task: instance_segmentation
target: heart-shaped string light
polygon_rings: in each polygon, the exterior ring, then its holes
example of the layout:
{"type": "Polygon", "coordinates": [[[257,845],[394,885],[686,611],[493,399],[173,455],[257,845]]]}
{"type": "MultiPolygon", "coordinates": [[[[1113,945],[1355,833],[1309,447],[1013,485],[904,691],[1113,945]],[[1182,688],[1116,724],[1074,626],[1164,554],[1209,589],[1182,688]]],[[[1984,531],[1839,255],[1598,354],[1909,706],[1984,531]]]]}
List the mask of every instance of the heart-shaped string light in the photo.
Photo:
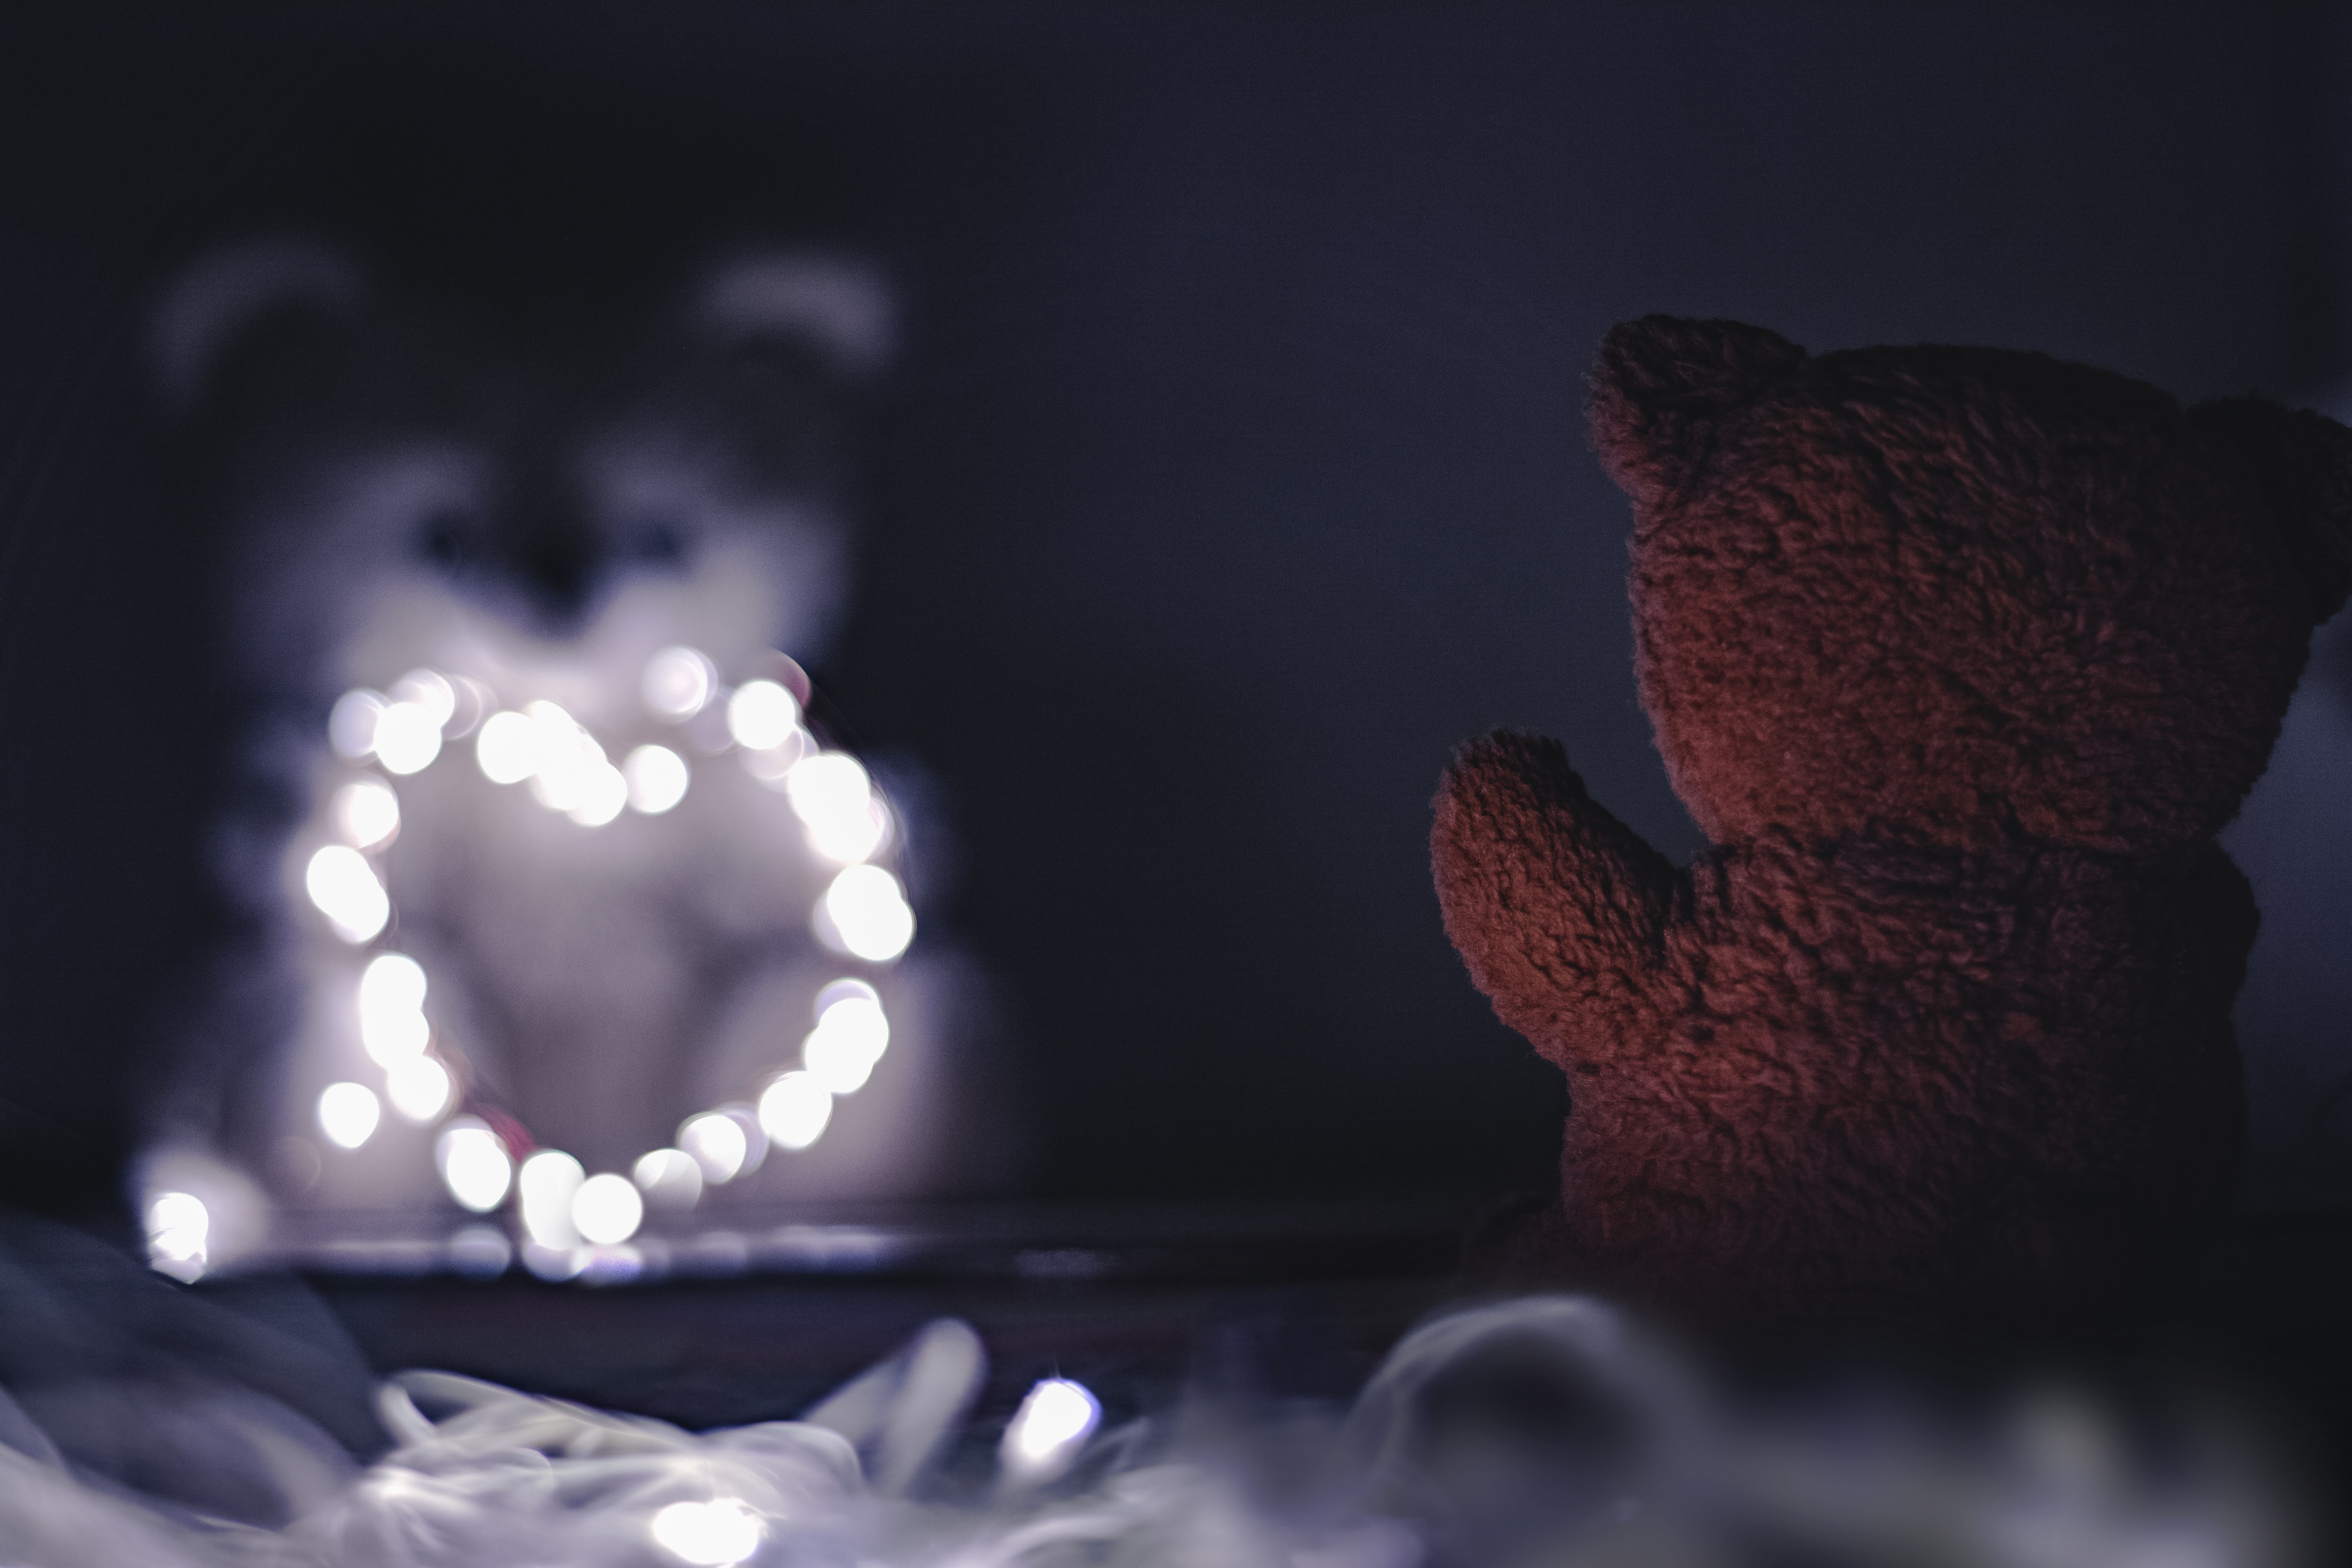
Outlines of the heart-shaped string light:
{"type": "MultiPolygon", "coordinates": [[[[476,769],[491,787],[524,785],[539,805],[593,831],[630,812],[658,818],[687,797],[693,770],[677,746],[656,741],[635,746],[617,764],[592,731],[554,700],[532,697],[509,708],[487,681],[467,674],[419,668],[383,690],[353,689],[334,704],[327,730],[332,750],[357,771],[322,802],[324,843],[306,861],[301,885],[317,916],[341,943],[370,953],[357,989],[357,1030],[375,1082],[344,1079],[323,1088],[314,1105],[319,1130],[335,1148],[352,1152],[371,1142],[389,1108],[408,1122],[438,1127],[433,1153],[443,1185],[458,1206],[481,1215],[512,1207],[535,1271],[577,1274],[596,1248],[622,1246],[641,1226],[647,1202],[678,1209],[759,1168],[769,1148],[806,1149],[824,1136],[836,1098],[859,1090],[889,1045],[890,1025],[878,993],[863,979],[840,977],[820,990],[798,1065],[780,1064],[749,1100],[698,1111],[681,1123],[676,1145],[646,1151],[626,1173],[591,1173],[564,1151],[539,1147],[516,1163],[528,1134],[499,1107],[459,1105],[467,1075],[460,1052],[435,1030],[426,1007],[432,980],[416,958],[383,944],[396,920],[382,864],[401,836],[399,781],[451,762],[468,736],[476,769]]],[[[840,867],[810,909],[810,932],[825,949],[877,968],[896,963],[913,939],[914,918],[898,879],[874,860],[893,837],[890,810],[855,756],[821,747],[803,723],[804,677],[778,655],[786,681],[760,676],[727,688],[709,658],[688,647],[656,652],[642,670],[641,695],[655,721],[703,752],[729,752],[798,820],[812,854],[840,867]]],[[[206,1239],[188,1194],[169,1191],[151,1197],[151,1251],[158,1267],[189,1279],[204,1269],[206,1239]]]]}

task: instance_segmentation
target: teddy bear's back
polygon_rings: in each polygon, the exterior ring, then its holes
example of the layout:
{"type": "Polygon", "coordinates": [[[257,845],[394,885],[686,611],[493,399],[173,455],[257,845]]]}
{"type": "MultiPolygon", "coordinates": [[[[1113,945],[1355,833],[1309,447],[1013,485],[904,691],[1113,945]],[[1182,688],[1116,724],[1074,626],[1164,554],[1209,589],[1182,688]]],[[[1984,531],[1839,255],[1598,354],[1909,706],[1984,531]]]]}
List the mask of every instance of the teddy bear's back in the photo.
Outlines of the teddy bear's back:
{"type": "Polygon", "coordinates": [[[1607,1278],[1673,1290],[1679,1277],[1776,1281],[1792,1296],[1880,1292],[1949,1300],[1969,1295],[1974,1276],[2003,1295],[2126,1294],[2147,1285],[2147,1258],[2168,1259],[2224,1195],[2236,1156],[2240,1079],[2227,1014],[2253,931],[2253,909],[2242,876],[2211,846],[2146,861],[2009,844],[1961,852],[1879,828],[1821,848],[1776,834],[1695,865],[1638,1019],[1616,1057],[1567,1062],[1574,1108],[1564,1149],[1565,1205],[1574,1249],[1607,1278]]]}

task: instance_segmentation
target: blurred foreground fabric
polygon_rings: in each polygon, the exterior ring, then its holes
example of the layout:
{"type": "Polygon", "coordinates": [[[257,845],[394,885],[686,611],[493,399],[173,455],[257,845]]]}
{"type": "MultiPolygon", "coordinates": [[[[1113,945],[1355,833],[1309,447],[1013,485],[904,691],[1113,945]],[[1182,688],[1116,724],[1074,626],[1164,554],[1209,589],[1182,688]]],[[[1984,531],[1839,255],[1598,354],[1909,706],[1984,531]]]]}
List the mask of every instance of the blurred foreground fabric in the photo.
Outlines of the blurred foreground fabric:
{"type": "Polygon", "coordinates": [[[988,1356],[973,1330],[947,1319],[793,1419],[700,1433],[435,1372],[373,1380],[323,1309],[296,1284],[254,1281],[187,1291],[77,1234],[12,1221],[0,1242],[0,1559],[16,1568],[299,1564],[414,1568],[485,1564],[1228,1564],[1242,1568],[1409,1568],[1512,1563],[2300,1564],[2326,1557],[2276,1442],[2223,1404],[2164,1398],[2122,1406],[2064,1382],[2021,1383],[1963,1415],[1880,1379],[1736,1397],[1657,1334],[1589,1299],[1530,1297],[1441,1313],[1405,1336],[1349,1405],[1195,1392],[1103,1431],[1094,1395],[1060,1376],[1040,1382],[1005,1422],[971,1418],[988,1356]]]}

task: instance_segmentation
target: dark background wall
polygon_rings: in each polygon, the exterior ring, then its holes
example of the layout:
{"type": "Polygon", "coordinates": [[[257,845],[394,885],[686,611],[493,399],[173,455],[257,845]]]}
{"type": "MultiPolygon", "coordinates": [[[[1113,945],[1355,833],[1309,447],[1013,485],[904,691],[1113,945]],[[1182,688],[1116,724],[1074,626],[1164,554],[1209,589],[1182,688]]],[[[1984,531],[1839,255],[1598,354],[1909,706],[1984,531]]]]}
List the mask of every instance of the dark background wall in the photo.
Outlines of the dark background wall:
{"type": "MultiPolygon", "coordinates": [[[[714,237],[798,232],[862,246],[902,287],[908,337],[877,440],[854,625],[819,672],[862,746],[922,771],[949,830],[933,919],[1002,977],[1039,1129],[1037,1194],[1465,1193],[1544,1181],[1555,1157],[1562,1089],[1469,990],[1438,926],[1423,855],[1428,795],[1453,744],[1499,723],[1559,733],[1598,796],[1676,857],[1696,846],[1634,706],[1622,577],[1626,510],[1582,447],[1580,371],[1609,322],[1650,310],[1745,317],[1820,349],[1923,339],[2032,347],[2125,370],[2189,397],[2249,390],[2319,399],[2340,374],[2346,87],[2334,15],[2271,6],[1111,7],[100,6],[0,18],[0,1180],[16,1199],[72,1208],[108,1192],[140,1079],[210,936],[199,831],[221,729],[187,654],[197,542],[175,536],[150,474],[136,348],[153,281],[211,238],[291,226],[345,237],[413,284],[524,316],[549,299],[623,299],[714,237]]],[[[2283,1007],[2250,1041],[2268,1150],[2299,1137],[2291,1100],[2352,1072],[2320,976],[2342,968],[2316,892],[2264,982],[2283,1007]]],[[[2294,797],[2325,812],[2336,753],[2316,746],[2294,797]]],[[[2296,862],[2291,822],[2268,853],[2296,862]]]]}

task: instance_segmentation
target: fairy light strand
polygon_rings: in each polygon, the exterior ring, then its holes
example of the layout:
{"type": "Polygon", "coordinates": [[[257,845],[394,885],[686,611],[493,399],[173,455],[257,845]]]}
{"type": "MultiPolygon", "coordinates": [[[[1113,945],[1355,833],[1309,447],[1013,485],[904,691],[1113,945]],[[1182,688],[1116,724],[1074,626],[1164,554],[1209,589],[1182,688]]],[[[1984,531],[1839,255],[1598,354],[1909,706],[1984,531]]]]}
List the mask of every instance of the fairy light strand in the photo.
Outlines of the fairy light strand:
{"type": "MultiPolygon", "coordinates": [[[[581,1271],[585,1251],[625,1244],[651,1208],[691,1209],[709,1189],[742,1179],[760,1167],[769,1148],[808,1149],[824,1134],[836,1099],[860,1089],[888,1046],[891,1026],[878,993],[862,979],[839,978],[820,990],[798,1064],[779,1063],[750,1100],[699,1110],[681,1122],[675,1146],[646,1151],[626,1172],[589,1173],[563,1150],[539,1148],[522,1162],[494,1122],[464,1106],[462,1053],[436,1035],[427,1008],[432,979],[414,957],[377,944],[396,921],[382,864],[402,837],[398,784],[471,751],[476,770],[491,788],[524,785],[538,805],[593,831],[629,813],[659,818],[690,792],[692,771],[676,745],[637,744],[617,764],[599,738],[559,704],[541,697],[506,708],[484,680],[421,668],[380,691],[356,689],[333,705],[326,735],[335,754],[362,772],[334,789],[324,806],[331,838],[308,858],[302,882],[310,904],[341,943],[372,952],[357,987],[358,1033],[376,1081],[337,1080],[314,1103],[317,1130],[339,1151],[362,1148],[390,1114],[431,1129],[432,1161],[451,1200],[473,1214],[513,1211],[532,1268],[559,1277],[581,1271]]],[[[730,751],[798,819],[812,854],[841,867],[811,906],[810,931],[824,948],[878,968],[896,963],[913,938],[914,918],[898,879],[872,860],[891,840],[890,811],[856,757],[823,749],[804,726],[800,700],[779,680],[757,677],[728,689],[709,658],[691,647],[667,647],[643,669],[639,695],[656,721],[677,732],[718,710],[730,751]]],[[[151,1251],[157,1267],[185,1275],[203,1268],[205,1229],[175,1193],[150,1216],[151,1251]]]]}

